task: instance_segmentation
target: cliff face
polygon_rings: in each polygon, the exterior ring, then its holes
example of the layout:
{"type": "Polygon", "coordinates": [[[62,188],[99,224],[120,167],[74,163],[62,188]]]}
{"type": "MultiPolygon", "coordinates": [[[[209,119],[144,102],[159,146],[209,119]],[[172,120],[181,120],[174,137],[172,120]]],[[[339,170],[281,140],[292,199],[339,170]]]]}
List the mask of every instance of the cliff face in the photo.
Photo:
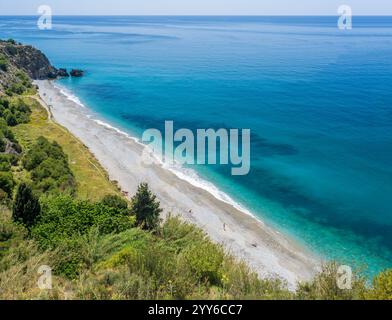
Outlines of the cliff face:
{"type": "Polygon", "coordinates": [[[21,94],[33,88],[31,79],[43,80],[44,79],[54,79],[59,75],[59,71],[51,65],[47,57],[40,51],[31,46],[23,45],[12,40],[4,41],[0,40],[0,96],[6,95],[11,96],[15,94],[21,94]]]}
{"type": "Polygon", "coordinates": [[[0,54],[4,55],[11,65],[26,72],[32,79],[39,79],[39,80],[55,78],[57,77],[57,69],[52,66],[49,61],[47,57],[39,50],[31,46],[24,45],[16,43],[12,41],[0,41],[0,54]]]}

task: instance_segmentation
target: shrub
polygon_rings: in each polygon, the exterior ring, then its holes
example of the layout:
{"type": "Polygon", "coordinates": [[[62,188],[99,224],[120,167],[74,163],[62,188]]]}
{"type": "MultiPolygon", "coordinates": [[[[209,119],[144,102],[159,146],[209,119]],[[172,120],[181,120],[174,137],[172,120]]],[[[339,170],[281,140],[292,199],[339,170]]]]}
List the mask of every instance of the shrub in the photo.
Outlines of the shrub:
{"type": "Polygon", "coordinates": [[[376,276],[373,281],[373,288],[366,293],[365,292],[365,296],[367,299],[374,300],[392,300],[392,269],[383,272],[376,276]]]}
{"type": "Polygon", "coordinates": [[[203,243],[199,243],[192,246],[185,250],[184,255],[183,255],[186,262],[190,267],[193,273],[198,277],[200,281],[207,281],[212,284],[216,285],[220,284],[222,273],[222,265],[224,257],[224,253],[222,249],[216,245],[211,242],[206,240],[203,243]]]}
{"type": "Polygon", "coordinates": [[[59,159],[48,158],[40,163],[36,168],[31,171],[31,176],[33,181],[37,184],[37,188],[43,192],[55,191],[58,189],[61,191],[65,191],[69,189],[73,190],[74,188],[73,176],[69,168],[67,163],[64,163],[64,161],[59,159]]]}
{"type": "Polygon", "coordinates": [[[23,123],[27,123],[30,119],[31,111],[30,107],[24,103],[23,99],[19,99],[10,103],[8,100],[4,99],[0,101],[0,116],[5,119],[3,121],[2,128],[4,125],[13,126],[23,123]]]}
{"type": "Polygon", "coordinates": [[[41,210],[40,204],[38,199],[33,193],[31,187],[24,183],[21,183],[18,187],[15,199],[13,206],[13,210],[12,213],[14,221],[23,223],[25,226],[29,227],[33,226],[40,214],[41,210]]]}
{"type": "Polygon", "coordinates": [[[37,167],[45,160],[49,158],[60,160],[67,162],[67,157],[64,153],[60,145],[56,142],[51,143],[45,138],[41,136],[37,140],[36,142],[27,153],[23,160],[23,164],[26,169],[30,171],[37,167]]]}
{"type": "Polygon", "coordinates": [[[74,239],[78,237],[86,234],[93,228],[97,228],[101,234],[119,233],[130,228],[134,225],[134,220],[130,217],[126,215],[120,210],[108,207],[100,203],[93,203],[86,201],[78,201],[69,196],[57,196],[42,199],[42,210],[40,218],[33,230],[33,234],[41,246],[47,248],[52,248],[56,247],[66,240],[74,239]]]}
{"type": "Polygon", "coordinates": [[[23,94],[26,90],[26,88],[22,83],[18,82],[19,83],[14,83],[9,86],[6,90],[7,95],[11,96],[15,95],[13,94],[19,95],[23,94]]]}
{"type": "Polygon", "coordinates": [[[112,208],[116,208],[120,210],[128,210],[128,202],[121,197],[116,195],[106,195],[102,200],[102,204],[112,208]]]}
{"type": "MultiPolygon", "coordinates": [[[[4,136],[5,137],[11,141],[13,142],[17,142],[12,132],[8,126],[6,120],[2,118],[0,118],[0,132],[2,132],[4,136]]],[[[6,114],[8,114],[7,111],[6,114]]]]}
{"type": "Polygon", "coordinates": [[[22,83],[25,87],[30,88],[31,86],[31,81],[28,75],[23,71],[18,71],[16,75],[18,78],[22,83]]]}
{"type": "Polygon", "coordinates": [[[0,172],[0,189],[4,190],[7,193],[10,198],[15,184],[12,173],[10,172],[0,172]]]}
{"type": "Polygon", "coordinates": [[[8,172],[11,170],[11,166],[16,165],[18,161],[18,157],[16,155],[10,154],[0,154],[0,171],[4,172],[8,172]]]}
{"type": "Polygon", "coordinates": [[[351,281],[352,289],[340,289],[337,282],[338,270],[339,265],[334,261],[323,266],[321,271],[310,283],[300,283],[297,292],[297,296],[299,299],[312,300],[316,299],[325,300],[353,300],[362,299],[366,288],[365,280],[354,273],[351,281]]]}
{"type": "MultiPolygon", "coordinates": [[[[0,134],[0,152],[5,152],[6,148],[6,142],[4,134],[1,131],[0,134]]],[[[0,170],[1,171],[7,171],[5,170],[0,170]]]]}
{"type": "Polygon", "coordinates": [[[160,214],[162,211],[159,201],[157,201],[156,196],[152,194],[147,183],[143,183],[139,185],[136,195],[132,199],[132,203],[131,207],[132,213],[136,214],[136,221],[143,229],[150,230],[155,230],[159,226],[160,220],[160,214]]]}
{"type": "Polygon", "coordinates": [[[7,113],[6,119],[7,125],[12,127],[17,125],[18,123],[15,116],[13,114],[9,113],[8,115],[7,113]]]}
{"type": "Polygon", "coordinates": [[[76,187],[76,183],[73,175],[68,163],[68,159],[61,147],[57,142],[50,143],[46,138],[40,137],[27,153],[23,159],[23,166],[29,171],[31,171],[31,176],[35,185],[35,189],[41,192],[52,193],[56,193],[60,192],[65,193],[74,194],[76,187]]]}

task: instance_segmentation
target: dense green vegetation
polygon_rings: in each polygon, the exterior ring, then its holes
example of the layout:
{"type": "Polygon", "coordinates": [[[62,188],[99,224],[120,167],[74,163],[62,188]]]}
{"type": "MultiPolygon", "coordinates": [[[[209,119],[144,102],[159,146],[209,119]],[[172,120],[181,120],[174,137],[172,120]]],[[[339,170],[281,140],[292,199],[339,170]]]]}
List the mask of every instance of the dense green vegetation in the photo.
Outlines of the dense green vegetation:
{"type": "Polygon", "coordinates": [[[39,217],[41,212],[41,208],[38,197],[34,195],[32,190],[30,186],[25,183],[21,183],[18,187],[15,198],[12,210],[12,217],[15,222],[21,223],[27,227],[32,227],[36,222],[39,217]]]}
{"type": "Polygon", "coordinates": [[[68,164],[68,158],[63,151],[61,146],[56,142],[49,142],[45,137],[39,137],[34,145],[26,153],[23,159],[23,165],[25,169],[31,173],[31,178],[34,183],[35,189],[44,193],[50,193],[57,192],[74,194],[76,189],[75,180],[68,164]]]}
{"type": "Polygon", "coordinates": [[[22,149],[11,130],[9,126],[17,125],[17,124],[29,121],[30,108],[18,100],[14,101],[4,98],[0,98],[0,203],[8,203],[12,197],[13,191],[16,184],[14,178],[11,168],[17,166],[22,149]]]}
{"type": "Polygon", "coordinates": [[[11,100],[2,98],[0,101],[0,117],[5,120],[6,124],[12,127],[22,123],[26,123],[30,120],[31,111],[30,107],[21,99],[15,99],[11,100]]]}

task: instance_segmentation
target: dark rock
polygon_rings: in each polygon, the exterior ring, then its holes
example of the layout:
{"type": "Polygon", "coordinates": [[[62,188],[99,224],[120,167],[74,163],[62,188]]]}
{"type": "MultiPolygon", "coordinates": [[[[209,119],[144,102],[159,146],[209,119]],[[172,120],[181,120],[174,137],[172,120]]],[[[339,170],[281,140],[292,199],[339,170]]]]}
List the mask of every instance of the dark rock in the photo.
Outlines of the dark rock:
{"type": "Polygon", "coordinates": [[[60,68],[59,70],[58,68],[57,76],[60,77],[68,77],[70,76],[66,69],[64,68],[60,68]]]}
{"type": "Polygon", "coordinates": [[[18,43],[14,42],[6,41],[0,41],[0,52],[6,55],[10,63],[16,67],[23,70],[33,79],[43,80],[44,79],[51,79],[56,78],[58,70],[52,66],[49,61],[47,57],[39,50],[31,46],[27,45],[22,45],[18,43]]]}
{"type": "Polygon", "coordinates": [[[79,69],[72,69],[70,73],[71,76],[74,77],[82,77],[84,75],[84,71],[79,69]]]}
{"type": "Polygon", "coordinates": [[[7,154],[18,155],[22,152],[21,147],[17,144],[13,142],[12,142],[6,138],[5,137],[6,146],[5,144],[5,149],[4,153],[7,154]]]}

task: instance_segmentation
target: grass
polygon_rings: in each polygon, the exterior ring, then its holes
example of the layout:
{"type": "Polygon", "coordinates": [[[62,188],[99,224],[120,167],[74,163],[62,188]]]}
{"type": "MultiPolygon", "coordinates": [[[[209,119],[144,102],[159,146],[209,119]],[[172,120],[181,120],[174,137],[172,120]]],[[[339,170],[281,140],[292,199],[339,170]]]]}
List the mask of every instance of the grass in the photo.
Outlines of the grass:
{"type": "MultiPolygon", "coordinates": [[[[30,105],[32,112],[30,123],[18,125],[12,129],[21,146],[26,150],[32,145],[39,136],[43,136],[51,141],[55,140],[61,145],[64,151],[68,156],[71,169],[74,174],[77,184],[77,197],[81,199],[98,200],[108,194],[120,194],[118,188],[114,183],[110,181],[108,175],[86,146],[66,129],[53,121],[48,117],[48,113],[34,97],[25,97],[24,100],[30,105]]],[[[18,174],[20,179],[24,173],[23,171],[18,174]]]]}

